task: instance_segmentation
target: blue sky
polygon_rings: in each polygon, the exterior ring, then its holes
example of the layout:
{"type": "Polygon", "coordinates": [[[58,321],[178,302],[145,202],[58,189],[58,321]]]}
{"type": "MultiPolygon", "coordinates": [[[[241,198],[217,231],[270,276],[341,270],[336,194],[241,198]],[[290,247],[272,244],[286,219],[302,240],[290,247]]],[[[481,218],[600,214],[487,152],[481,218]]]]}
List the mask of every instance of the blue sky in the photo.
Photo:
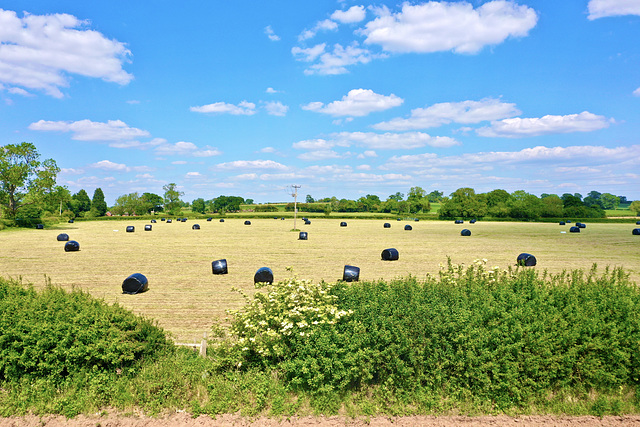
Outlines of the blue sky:
{"type": "Polygon", "coordinates": [[[478,193],[500,188],[511,192],[522,189],[534,194],[600,191],[640,200],[640,0],[413,2],[307,1],[277,0],[269,1],[105,2],[0,0],[0,144],[34,142],[43,158],[54,158],[62,170],[57,181],[74,193],[83,188],[91,195],[96,187],[102,188],[110,205],[119,196],[131,192],[163,194],[162,185],[174,182],[184,192],[183,201],[234,194],[260,202],[290,200],[285,187],[298,184],[301,196],[352,198],[374,193],[384,199],[399,191],[406,194],[413,185],[448,194],[461,187],[473,187],[478,193]]]}

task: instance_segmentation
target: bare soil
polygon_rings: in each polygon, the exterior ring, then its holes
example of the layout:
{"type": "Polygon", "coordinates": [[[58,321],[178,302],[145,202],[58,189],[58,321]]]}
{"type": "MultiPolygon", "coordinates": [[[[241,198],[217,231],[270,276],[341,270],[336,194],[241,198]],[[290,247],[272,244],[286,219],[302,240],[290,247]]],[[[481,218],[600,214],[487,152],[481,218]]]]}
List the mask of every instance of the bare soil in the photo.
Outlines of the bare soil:
{"type": "Polygon", "coordinates": [[[176,413],[160,418],[141,416],[130,416],[110,415],[80,416],[70,419],[60,416],[35,416],[0,418],[0,426],[31,427],[140,427],[178,427],[227,426],[231,427],[252,426],[260,427],[283,426],[373,426],[379,427],[394,426],[437,426],[441,427],[462,426],[468,427],[483,426],[501,427],[506,426],[581,426],[640,426],[640,415],[599,417],[587,416],[578,417],[541,415],[513,417],[503,416],[481,416],[477,417],[457,416],[437,416],[380,417],[352,419],[340,416],[330,417],[294,417],[277,419],[271,418],[247,418],[237,415],[219,415],[215,419],[207,416],[193,417],[186,413],[176,413]]]}

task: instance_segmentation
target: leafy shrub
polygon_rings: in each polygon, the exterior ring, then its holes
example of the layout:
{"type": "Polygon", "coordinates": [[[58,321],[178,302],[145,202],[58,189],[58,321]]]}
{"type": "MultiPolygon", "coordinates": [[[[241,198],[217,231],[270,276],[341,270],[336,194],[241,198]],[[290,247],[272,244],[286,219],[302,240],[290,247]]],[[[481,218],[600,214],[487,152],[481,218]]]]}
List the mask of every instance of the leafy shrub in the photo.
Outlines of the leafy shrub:
{"type": "Polygon", "coordinates": [[[172,345],[167,340],[163,331],[149,321],[137,316],[117,305],[110,306],[81,291],[66,292],[61,289],[50,286],[40,292],[16,282],[0,279],[0,381],[15,381],[24,378],[45,378],[57,382],[71,375],[85,371],[97,372],[102,371],[110,372],[131,370],[139,361],[153,357],[160,351],[171,349],[172,345]]]}
{"type": "Polygon", "coordinates": [[[599,276],[595,268],[587,273],[576,271],[556,275],[540,274],[532,269],[488,269],[484,259],[466,267],[449,264],[442,267],[440,275],[420,281],[413,277],[390,281],[323,284],[326,297],[320,305],[312,298],[297,298],[300,281],[290,280],[275,287],[276,294],[258,294],[245,310],[237,313],[232,323],[230,339],[221,347],[234,348],[237,365],[263,366],[280,371],[290,387],[319,394],[357,390],[373,386],[398,394],[426,391],[436,400],[446,398],[458,401],[487,402],[500,410],[546,399],[550,394],[567,393],[586,395],[592,391],[609,392],[637,386],[640,376],[640,291],[621,269],[606,270],[599,276]],[[306,334],[308,321],[302,314],[319,312],[345,314],[316,326],[306,334]],[[304,302],[305,310],[296,309],[295,298],[304,302]],[[288,324],[297,325],[290,335],[284,333],[288,324]]]}

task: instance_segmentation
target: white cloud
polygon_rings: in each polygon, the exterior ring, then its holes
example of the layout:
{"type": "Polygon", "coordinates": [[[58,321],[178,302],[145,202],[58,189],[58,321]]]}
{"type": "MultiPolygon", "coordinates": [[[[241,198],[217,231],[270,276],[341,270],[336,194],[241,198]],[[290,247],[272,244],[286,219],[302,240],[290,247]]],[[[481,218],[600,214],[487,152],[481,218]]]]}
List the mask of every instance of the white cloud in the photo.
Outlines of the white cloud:
{"type": "Polygon", "coordinates": [[[633,95],[638,96],[640,96],[640,87],[636,89],[633,93],[633,95]]]}
{"type": "Polygon", "coordinates": [[[588,4],[588,10],[589,12],[588,19],[592,20],[604,17],[628,15],[640,15],[640,2],[637,0],[590,0],[588,4]]]}
{"type": "Polygon", "coordinates": [[[265,33],[271,41],[279,41],[280,39],[280,37],[274,33],[273,28],[272,30],[271,26],[267,26],[264,31],[265,33]]]}
{"type": "Polygon", "coordinates": [[[140,137],[145,137],[150,135],[148,131],[130,127],[125,123],[119,120],[110,120],[106,122],[96,122],[87,119],[73,122],[55,121],[47,121],[43,120],[30,124],[28,128],[31,130],[44,131],[73,132],[72,139],[84,141],[116,141],[129,140],[140,137]]]}
{"type": "Polygon", "coordinates": [[[364,6],[353,6],[345,11],[340,10],[336,10],[331,16],[331,20],[337,21],[344,24],[355,23],[360,22],[366,18],[366,12],[364,6]]]}
{"type": "Polygon", "coordinates": [[[264,153],[275,153],[276,151],[277,150],[273,147],[272,147],[268,146],[270,147],[265,147],[259,150],[259,152],[264,153]]]}
{"type": "Polygon", "coordinates": [[[146,142],[142,142],[137,140],[126,140],[116,141],[109,143],[109,146],[115,148],[125,148],[129,149],[132,148],[139,149],[143,150],[161,145],[166,143],[166,140],[162,138],[155,138],[150,141],[146,142]]]}
{"type": "Polygon", "coordinates": [[[504,103],[497,99],[490,98],[486,98],[479,101],[470,101],[438,103],[428,107],[413,109],[409,118],[395,118],[389,121],[376,124],[373,127],[380,130],[391,130],[398,131],[402,130],[421,129],[436,127],[453,122],[464,124],[478,123],[484,121],[492,121],[512,117],[521,113],[513,103],[504,103]]]}
{"type": "Polygon", "coordinates": [[[97,78],[123,85],[128,83],[133,79],[132,75],[123,70],[122,65],[129,60],[131,53],[124,44],[116,40],[109,39],[99,32],[88,29],[89,22],[68,14],[32,15],[27,13],[21,18],[13,11],[0,9],[0,82],[29,89],[40,90],[51,96],[59,98],[64,97],[60,89],[69,85],[68,73],[97,78]]]}
{"type": "Polygon", "coordinates": [[[361,170],[371,170],[371,166],[369,165],[362,164],[364,165],[360,165],[356,167],[356,169],[361,170]]]}
{"type": "Polygon", "coordinates": [[[204,176],[198,172],[187,172],[188,173],[184,176],[188,179],[191,178],[201,178],[204,176]]]}
{"type": "Polygon", "coordinates": [[[234,115],[252,115],[256,113],[255,104],[247,101],[241,101],[238,105],[230,104],[223,102],[218,102],[201,106],[190,107],[190,111],[194,112],[205,113],[231,114],[234,115]]]}
{"type": "Polygon", "coordinates": [[[367,89],[354,89],[349,91],[347,95],[343,96],[341,100],[332,102],[326,105],[320,102],[313,102],[303,106],[302,109],[335,116],[356,116],[358,117],[365,116],[373,112],[383,111],[403,104],[403,99],[393,94],[388,96],[377,94],[371,90],[367,89]]]}
{"type": "Polygon", "coordinates": [[[318,44],[310,48],[301,48],[296,46],[291,49],[292,53],[297,60],[307,62],[312,62],[316,60],[319,56],[325,52],[326,44],[322,43],[323,44],[318,44]]]}
{"type": "Polygon", "coordinates": [[[347,66],[359,64],[365,64],[376,58],[385,57],[385,55],[373,53],[367,49],[361,48],[357,42],[354,42],[346,48],[339,44],[334,44],[332,52],[325,52],[325,44],[318,45],[309,49],[303,49],[296,47],[292,48],[292,52],[297,60],[309,62],[319,61],[305,70],[305,74],[310,75],[314,74],[325,75],[335,75],[348,73],[347,66]]]}
{"type": "Polygon", "coordinates": [[[280,92],[280,91],[273,89],[275,88],[269,87],[268,87],[265,92],[271,94],[275,94],[280,92]]]}
{"type": "Polygon", "coordinates": [[[226,170],[245,169],[269,169],[284,170],[289,169],[284,165],[279,163],[271,160],[257,160],[253,161],[239,160],[236,161],[221,163],[215,166],[215,168],[220,169],[226,170]]]}
{"type": "Polygon", "coordinates": [[[172,162],[171,163],[171,164],[176,165],[183,165],[189,163],[186,161],[174,161],[172,162]]]}
{"type": "Polygon", "coordinates": [[[310,151],[297,156],[300,160],[309,161],[318,161],[330,159],[336,159],[345,157],[345,155],[342,155],[337,152],[333,150],[316,150],[314,151],[310,151]]]}
{"type": "Polygon", "coordinates": [[[107,171],[127,172],[130,171],[130,168],[124,164],[115,163],[108,160],[103,160],[96,163],[89,165],[89,167],[97,169],[101,169],[107,171]]]}
{"type": "Polygon", "coordinates": [[[266,102],[265,105],[265,110],[266,108],[268,114],[276,116],[285,116],[290,108],[278,101],[273,101],[275,102],[266,102]]]}
{"type": "Polygon", "coordinates": [[[221,155],[223,153],[215,148],[208,146],[201,148],[190,142],[181,141],[174,144],[164,144],[156,148],[155,154],[159,156],[175,157],[176,156],[201,157],[209,157],[221,155]]]}
{"type": "Polygon", "coordinates": [[[460,144],[456,139],[448,137],[433,137],[428,134],[420,132],[396,133],[389,133],[379,134],[371,132],[343,132],[331,134],[329,139],[316,139],[300,141],[293,144],[293,148],[298,149],[316,151],[328,150],[336,146],[347,147],[355,145],[371,149],[384,150],[414,149],[429,146],[439,148],[445,148],[460,144]]]}
{"type": "Polygon", "coordinates": [[[314,37],[320,31],[335,31],[338,27],[337,23],[329,19],[325,19],[325,20],[317,22],[315,26],[311,29],[306,30],[301,33],[298,37],[298,41],[303,41],[314,37]]]}
{"type": "Polygon", "coordinates": [[[486,137],[524,137],[551,134],[578,132],[588,132],[597,130],[607,128],[611,122],[606,117],[593,114],[586,111],[579,114],[574,114],[562,116],[552,115],[547,115],[540,118],[514,118],[493,122],[490,127],[484,127],[477,130],[478,135],[486,137]]]}
{"type": "Polygon", "coordinates": [[[509,37],[524,37],[537,24],[537,14],[533,9],[508,1],[497,0],[485,3],[476,9],[468,2],[439,2],[433,1],[415,5],[405,2],[400,13],[391,13],[386,7],[374,9],[378,15],[376,19],[367,23],[360,33],[366,36],[365,43],[380,45],[386,52],[407,53],[427,53],[452,50],[457,53],[475,54],[485,46],[499,44],[509,37]]]}

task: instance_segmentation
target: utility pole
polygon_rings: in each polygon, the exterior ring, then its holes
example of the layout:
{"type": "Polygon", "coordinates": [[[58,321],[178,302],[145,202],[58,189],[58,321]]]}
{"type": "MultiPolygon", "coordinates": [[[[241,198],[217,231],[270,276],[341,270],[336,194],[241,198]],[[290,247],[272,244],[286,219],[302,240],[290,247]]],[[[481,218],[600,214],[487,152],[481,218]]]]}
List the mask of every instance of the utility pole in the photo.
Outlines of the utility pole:
{"type": "Polygon", "coordinates": [[[294,204],[294,230],[296,230],[297,212],[297,199],[298,189],[302,187],[299,185],[292,185],[293,190],[294,204]]]}

